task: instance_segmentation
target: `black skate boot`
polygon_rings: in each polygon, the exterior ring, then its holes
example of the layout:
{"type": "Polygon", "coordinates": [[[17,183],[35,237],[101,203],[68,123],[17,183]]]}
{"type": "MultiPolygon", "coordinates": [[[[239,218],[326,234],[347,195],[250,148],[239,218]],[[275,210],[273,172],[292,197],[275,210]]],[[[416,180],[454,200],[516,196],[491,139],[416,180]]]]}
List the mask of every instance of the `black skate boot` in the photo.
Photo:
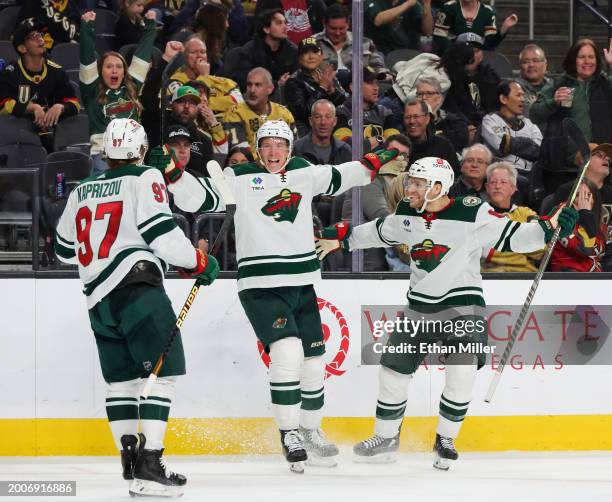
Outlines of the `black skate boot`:
{"type": "Polygon", "coordinates": [[[303,445],[303,439],[297,430],[280,430],[282,447],[283,447],[283,452],[292,472],[300,473],[304,473],[304,463],[308,458],[306,451],[303,445]]]}
{"type": "Polygon", "coordinates": [[[120,440],[123,448],[121,452],[121,461],[123,469],[123,479],[128,481],[133,479],[133,471],[137,456],[138,450],[138,437],[135,435],[123,435],[120,440]]]}
{"type": "Polygon", "coordinates": [[[453,438],[441,436],[437,433],[433,450],[435,454],[435,457],[433,466],[438,469],[443,470],[449,470],[450,465],[450,461],[457,460],[459,455],[454,446],[454,442],[453,438]]]}
{"type": "Polygon", "coordinates": [[[139,445],[138,454],[134,468],[133,473],[134,478],[129,490],[131,496],[150,496],[177,497],[182,495],[187,481],[184,475],[174,473],[167,468],[162,457],[163,449],[159,450],[150,450],[144,449],[146,441],[144,434],[139,434],[139,445]]]}

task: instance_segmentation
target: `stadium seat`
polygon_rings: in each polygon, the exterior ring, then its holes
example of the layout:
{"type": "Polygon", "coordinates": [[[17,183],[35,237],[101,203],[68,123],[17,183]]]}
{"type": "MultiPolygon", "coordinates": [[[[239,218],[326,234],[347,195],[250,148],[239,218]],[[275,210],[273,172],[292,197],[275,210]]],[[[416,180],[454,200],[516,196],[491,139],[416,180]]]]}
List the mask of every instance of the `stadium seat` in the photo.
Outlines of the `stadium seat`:
{"type": "MultiPolygon", "coordinates": [[[[3,168],[12,169],[20,169],[26,167],[38,167],[42,169],[46,156],[46,152],[42,146],[30,143],[0,144],[0,172],[3,168]]],[[[0,198],[2,210],[7,211],[28,211],[29,202],[32,191],[32,178],[30,174],[12,175],[8,180],[4,175],[1,183],[0,198]]]]}
{"type": "Polygon", "coordinates": [[[64,70],[79,70],[79,44],[71,43],[61,43],[54,46],[51,52],[50,59],[62,66],[64,70]]]}
{"type": "Polygon", "coordinates": [[[90,140],[88,117],[83,114],[79,114],[68,118],[59,122],[55,129],[54,136],[54,151],[58,151],[67,149],[67,147],[76,145],[83,146],[87,151],[90,140]]]}
{"type": "Polygon", "coordinates": [[[394,65],[398,62],[403,61],[408,61],[423,52],[413,49],[399,49],[390,52],[385,55],[385,63],[386,67],[392,70],[394,65]]]}
{"type": "Polygon", "coordinates": [[[77,69],[73,69],[75,70],[67,70],[66,72],[68,76],[69,80],[70,80],[77,83],[78,85],[79,81],[79,70],[77,69]]]}
{"type": "Polygon", "coordinates": [[[171,76],[177,71],[180,66],[184,64],[184,57],[183,53],[178,53],[169,63],[164,70],[162,78],[164,85],[169,81],[171,76]]]}
{"type": "Polygon", "coordinates": [[[17,144],[22,143],[38,145],[40,146],[41,143],[35,127],[32,121],[26,118],[21,118],[10,115],[2,115],[0,118],[0,129],[1,133],[0,138],[0,144],[17,144]]]}
{"type": "Polygon", "coordinates": [[[7,7],[0,11],[0,40],[10,40],[13,32],[17,23],[20,6],[10,6],[12,7],[7,7]]]}
{"type": "Polygon", "coordinates": [[[116,36],[113,34],[96,34],[95,39],[96,53],[100,56],[109,51],[114,51],[116,48],[116,36]]]}
{"type": "MultiPolygon", "coordinates": [[[[136,46],[136,44],[128,44],[123,46],[119,49],[119,53],[124,57],[129,65],[130,65],[136,46]]],[[[152,54],[152,60],[154,67],[158,64],[162,57],[161,51],[154,46],[152,54]]]]}
{"type": "Polygon", "coordinates": [[[91,161],[89,156],[80,152],[66,151],[58,151],[48,155],[42,169],[41,180],[41,197],[44,228],[51,234],[57,224],[66,204],[67,198],[73,188],[81,181],[91,175],[91,161]],[[66,192],[63,198],[58,198],[56,188],[57,188],[56,177],[57,173],[63,173],[66,184],[66,192]]]}
{"type": "Polygon", "coordinates": [[[555,194],[554,193],[547,195],[543,200],[540,209],[539,214],[542,215],[547,215],[553,209],[554,205],[554,198],[555,194]]]}
{"type": "Polygon", "coordinates": [[[20,171],[25,167],[42,167],[46,153],[42,146],[27,144],[0,145],[0,225],[4,227],[3,235],[7,236],[6,244],[8,248],[2,251],[2,254],[10,254],[15,259],[32,261],[34,268],[38,268],[39,258],[38,250],[39,242],[39,231],[38,218],[33,218],[33,214],[38,215],[38,207],[39,197],[37,196],[39,180],[38,176],[39,170],[32,172],[20,171]],[[19,251],[18,236],[21,232],[30,243],[31,252],[19,251]],[[17,255],[12,255],[15,251],[17,255]]]}
{"type": "Polygon", "coordinates": [[[7,64],[11,62],[16,61],[18,57],[18,55],[13,46],[11,40],[0,40],[0,58],[4,60],[7,64]]]}
{"type": "Polygon", "coordinates": [[[483,63],[488,65],[494,69],[501,78],[513,78],[513,70],[512,65],[509,61],[504,55],[499,52],[495,51],[488,51],[484,50],[483,53],[483,63]]]}
{"type": "Polygon", "coordinates": [[[95,34],[115,34],[115,26],[117,22],[118,17],[115,13],[109,10],[105,9],[95,9],[96,17],[94,24],[95,34]]]}
{"type": "Polygon", "coordinates": [[[175,221],[178,226],[183,232],[188,239],[191,239],[191,226],[186,216],[182,214],[177,213],[173,213],[173,217],[175,221]]]}
{"type": "Polygon", "coordinates": [[[80,111],[82,113],[83,113],[85,109],[81,98],[80,87],[78,83],[70,79],[70,83],[74,89],[77,97],[81,106],[80,111]]]}

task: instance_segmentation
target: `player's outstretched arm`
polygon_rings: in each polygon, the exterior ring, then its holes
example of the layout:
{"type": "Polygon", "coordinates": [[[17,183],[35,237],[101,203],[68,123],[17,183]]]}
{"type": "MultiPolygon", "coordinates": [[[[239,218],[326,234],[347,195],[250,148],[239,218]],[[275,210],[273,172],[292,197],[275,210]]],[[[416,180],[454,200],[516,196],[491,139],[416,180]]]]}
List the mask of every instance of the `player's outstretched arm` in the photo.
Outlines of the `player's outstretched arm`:
{"type": "Polygon", "coordinates": [[[547,216],[539,217],[538,222],[544,232],[546,242],[548,243],[552,238],[557,226],[562,227],[559,236],[561,238],[568,237],[573,231],[578,221],[579,215],[578,211],[572,207],[564,207],[563,205],[559,205],[552,210],[547,216]]]}
{"type": "Polygon", "coordinates": [[[571,234],[577,221],[578,215],[576,209],[556,207],[549,215],[537,218],[526,223],[519,223],[496,213],[486,202],[480,208],[477,219],[480,223],[477,228],[477,234],[484,248],[504,252],[509,251],[521,253],[527,253],[541,250],[551,239],[557,226],[561,225],[561,236],[567,236],[571,234]]]}
{"type": "Polygon", "coordinates": [[[399,152],[395,149],[391,150],[381,150],[369,153],[364,156],[361,161],[352,161],[334,166],[324,165],[318,167],[327,172],[323,173],[316,171],[313,180],[315,184],[314,193],[326,195],[335,195],[340,194],[351,188],[366,185],[372,181],[377,174],[392,174],[397,175],[406,168],[406,161],[397,159],[399,152]]]}
{"type": "Polygon", "coordinates": [[[402,243],[396,215],[394,214],[354,227],[347,222],[342,222],[330,227],[326,227],[321,231],[321,235],[315,238],[315,249],[320,260],[322,260],[330,253],[343,249],[347,251],[352,251],[356,249],[362,249],[382,247],[391,247],[402,243]]]}
{"type": "Polygon", "coordinates": [[[185,171],[172,150],[166,145],[153,148],[149,156],[149,165],[159,170],[162,174],[169,190],[173,193],[175,205],[185,212],[220,212],[225,211],[225,204],[213,181],[207,178],[197,178],[185,171]]]}

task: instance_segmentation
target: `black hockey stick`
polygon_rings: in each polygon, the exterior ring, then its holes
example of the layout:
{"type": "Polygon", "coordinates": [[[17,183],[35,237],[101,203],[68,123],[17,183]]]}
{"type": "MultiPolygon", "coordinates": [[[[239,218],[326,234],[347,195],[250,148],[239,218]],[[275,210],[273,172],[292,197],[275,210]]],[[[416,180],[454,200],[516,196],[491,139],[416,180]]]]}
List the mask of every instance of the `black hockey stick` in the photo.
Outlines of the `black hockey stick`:
{"type": "MultiPolygon", "coordinates": [[[[210,160],[207,165],[208,171],[226,206],[226,213],[221,227],[216,236],[209,254],[213,255],[217,252],[223,241],[233,219],[236,209],[235,199],[233,193],[228,187],[218,161],[210,160]]],[[[165,360],[171,349],[175,340],[196,297],[202,284],[196,280],[176,320],[175,326],[169,336],[165,346],[146,382],[141,393],[141,399],[147,399],[163,365],[165,360]]]]}
{"type": "MultiPolygon", "coordinates": [[[[501,357],[500,361],[489,387],[485,397],[485,402],[490,403],[492,399],[500,379],[505,366],[508,361],[517,337],[523,326],[532,301],[559,237],[561,229],[558,224],[551,239],[548,244],[533,282],[516,322],[513,327],[510,338],[501,357]]],[[[591,156],[589,146],[582,132],[573,120],[569,118],[565,118],[562,123],[565,134],[574,142],[582,156],[583,162],[577,178],[570,193],[567,203],[567,207],[571,207],[590,161],[591,156]]]]}

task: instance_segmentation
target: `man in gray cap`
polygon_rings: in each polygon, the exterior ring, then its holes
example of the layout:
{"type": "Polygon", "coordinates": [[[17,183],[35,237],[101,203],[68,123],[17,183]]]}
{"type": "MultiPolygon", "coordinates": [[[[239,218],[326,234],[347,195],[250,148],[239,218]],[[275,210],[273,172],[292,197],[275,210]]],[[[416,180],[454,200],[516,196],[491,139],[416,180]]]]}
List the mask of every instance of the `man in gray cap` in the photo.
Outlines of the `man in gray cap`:
{"type": "Polygon", "coordinates": [[[501,79],[494,69],[483,63],[483,55],[484,39],[478,34],[471,32],[467,32],[459,35],[456,40],[453,48],[449,49],[455,51],[463,50],[462,46],[466,46],[465,50],[473,50],[473,57],[463,66],[455,65],[454,69],[447,68],[452,85],[447,94],[444,106],[447,111],[455,113],[461,113],[466,116],[472,128],[479,128],[485,114],[494,112],[497,108],[497,87],[501,79]]]}

